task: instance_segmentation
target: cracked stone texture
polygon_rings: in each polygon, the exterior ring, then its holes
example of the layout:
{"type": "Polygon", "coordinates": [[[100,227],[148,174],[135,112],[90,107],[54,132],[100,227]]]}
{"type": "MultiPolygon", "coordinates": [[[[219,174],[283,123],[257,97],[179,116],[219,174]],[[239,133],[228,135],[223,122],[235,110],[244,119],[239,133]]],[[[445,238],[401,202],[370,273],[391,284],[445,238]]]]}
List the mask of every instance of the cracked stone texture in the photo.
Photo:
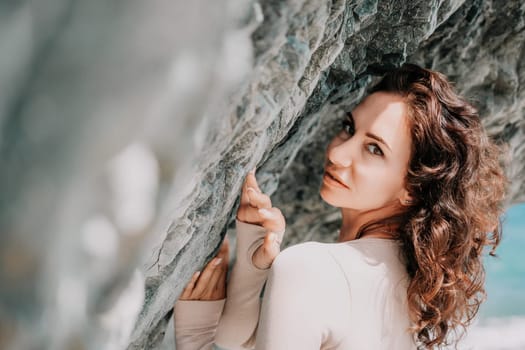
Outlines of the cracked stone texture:
{"type": "MultiPolygon", "coordinates": [[[[61,331],[52,327],[54,336],[44,336],[36,321],[38,312],[22,311],[17,306],[28,304],[36,310],[49,310],[54,305],[27,292],[29,286],[16,282],[6,289],[2,283],[1,295],[11,297],[10,302],[0,304],[0,337],[12,328],[36,330],[31,343],[58,344],[64,348],[80,343],[86,348],[129,349],[173,348],[173,338],[163,341],[173,304],[194,271],[202,267],[215,252],[224,234],[231,234],[240,188],[247,171],[256,165],[259,184],[288,219],[284,246],[308,240],[334,241],[341,217],[337,209],[324,204],[318,194],[323,169],[324,149],[336,131],[341,112],[355,106],[384,70],[409,61],[445,73],[455,84],[458,90],[476,103],[489,133],[509,143],[512,162],[508,170],[512,183],[508,202],[522,202],[525,198],[524,168],[525,54],[525,3],[469,0],[465,1],[291,0],[253,2],[223,17],[218,9],[238,9],[238,1],[197,2],[203,6],[221,5],[199,14],[211,24],[199,29],[199,21],[187,21],[178,27],[168,20],[161,29],[150,19],[161,14],[176,16],[196,9],[198,5],[175,8],[180,12],[132,10],[132,19],[159,31],[171,30],[175,38],[166,45],[172,49],[182,45],[191,52],[222,52],[217,61],[198,60],[198,54],[184,60],[175,76],[201,71],[191,99],[178,89],[162,96],[183,110],[175,122],[168,118],[180,111],[172,104],[163,109],[162,118],[140,137],[160,167],[154,218],[132,239],[122,234],[118,246],[131,248],[128,254],[117,254],[119,265],[101,278],[92,267],[96,257],[86,262],[73,253],[63,254],[57,246],[69,251],[80,240],[49,232],[60,224],[63,232],[73,231],[96,208],[114,222],[105,196],[96,192],[94,204],[77,207],[66,224],[56,218],[71,213],[62,208],[55,213],[52,206],[45,208],[50,216],[39,239],[57,241],[37,254],[21,244],[36,239],[29,233],[18,239],[18,231],[34,232],[43,219],[22,224],[24,218],[40,212],[33,206],[17,217],[7,200],[30,202],[51,195],[63,207],[70,202],[60,197],[74,196],[86,170],[104,165],[107,157],[119,153],[110,136],[119,128],[106,128],[97,137],[96,150],[108,156],[104,157],[92,150],[93,142],[75,139],[82,127],[79,120],[70,120],[69,134],[67,151],[59,155],[72,164],[46,160],[38,169],[28,161],[34,152],[12,141],[21,135],[15,128],[10,143],[6,142],[7,128],[18,117],[26,122],[27,133],[43,137],[27,126],[38,122],[36,108],[27,108],[39,101],[33,92],[48,79],[55,79],[60,70],[31,71],[35,78],[17,79],[17,71],[10,71],[12,81],[25,82],[25,88],[7,114],[4,110],[9,96],[0,100],[2,165],[6,159],[19,170],[27,167],[55,184],[50,189],[28,176],[17,178],[14,170],[1,180],[1,192],[10,194],[0,205],[2,239],[27,256],[26,264],[46,262],[58,251],[59,261],[73,266],[65,272],[47,263],[47,275],[58,282],[75,273],[94,272],[95,288],[82,283],[69,291],[85,291],[89,302],[85,319],[59,310],[53,315],[62,321],[75,320],[74,326],[61,331]],[[114,320],[123,314],[115,305],[131,294],[131,304],[144,301],[141,309],[118,325],[95,321],[102,310],[110,310],[114,320]],[[249,49],[248,68],[232,83],[227,80],[245,62],[226,48],[249,49]],[[88,159],[80,172],[64,173],[73,168],[79,155],[88,159]],[[110,344],[86,340],[92,334],[103,334],[102,339],[120,339],[110,344]],[[28,185],[45,193],[13,190],[28,185]],[[139,277],[129,280],[136,265],[142,266],[139,277]],[[25,156],[25,163],[13,160],[14,151],[25,156]],[[65,189],[56,187],[56,176],[68,184],[65,189]],[[23,322],[13,325],[8,322],[22,315],[23,322]],[[226,42],[222,51],[216,47],[221,38],[226,42]]],[[[127,104],[138,96],[149,104],[162,89],[128,91],[126,79],[112,87],[127,94],[111,106],[127,129],[118,131],[120,146],[137,139],[137,124],[150,120],[157,109],[147,109],[135,114],[127,104]]],[[[168,50],[153,53],[161,67],[140,70],[142,79],[155,82],[172,69],[162,64],[178,56],[168,50]]],[[[107,30],[124,43],[119,47],[103,47],[120,59],[134,56],[117,55],[119,49],[137,53],[155,49],[154,44],[131,51],[122,32],[105,14],[107,30]]],[[[69,6],[78,13],[70,23],[103,16],[103,12],[80,12],[74,2],[54,0],[58,8],[69,6]]],[[[84,119],[94,125],[108,126],[107,112],[95,114],[84,101],[84,119]]],[[[84,66],[79,66],[75,81],[90,77],[84,66]]],[[[58,53],[49,48],[51,67],[59,62],[58,53]]],[[[67,91],[72,97],[82,97],[78,85],[67,91]]],[[[121,79],[137,73],[133,66],[119,75],[121,79]]],[[[74,46],[75,32],[67,42],[63,37],[56,41],[74,46]]],[[[29,282],[43,273],[29,269],[29,282]]],[[[99,182],[83,187],[84,191],[99,189],[99,182]]],[[[7,271],[0,271],[2,281],[12,277],[7,271]]],[[[94,1],[91,9],[101,11],[104,7],[94,1]]],[[[41,149],[48,152],[57,148],[53,143],[41,149]]],[[[133,63],[149,62],[146,58],[139,56],[133,63]]],[[[2,246],[0,257],[11,256],[2,246]]],[[[15,12],[16,4],[2,10],[15,12]]],[[[105,101],[97,95],[90,103],[105,101]]],[[[49,125],[62,125],[50,117],[49,125]]],[[[45,288],[52,296],[58,288],[45,288]]],[[[115,9],[131,9],[120,3],[115,9]]],[[[19,60],[17,67],[29,67],[19,60]]],[[[97,35],[95,42],[106,43],[97,35]]]]}

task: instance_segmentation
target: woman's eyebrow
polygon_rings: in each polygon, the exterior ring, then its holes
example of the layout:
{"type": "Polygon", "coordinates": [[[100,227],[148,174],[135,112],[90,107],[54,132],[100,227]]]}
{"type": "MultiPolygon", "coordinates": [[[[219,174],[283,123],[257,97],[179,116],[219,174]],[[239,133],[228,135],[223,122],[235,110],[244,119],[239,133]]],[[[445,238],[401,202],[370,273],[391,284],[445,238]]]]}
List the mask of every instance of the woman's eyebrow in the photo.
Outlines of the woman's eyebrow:
{"type": "MultiPolygon", "coordinates": [[[[367,132],[365,135],[376,140],[381,143],[391,151],[391,149],[390,147],[384,139],[372,133],[367,132]]],[[[354,119],[353,115],[351,111],[350,111],[346,113],[347,118],[351,120],[353,122],[355,122],[354,119]]]]}

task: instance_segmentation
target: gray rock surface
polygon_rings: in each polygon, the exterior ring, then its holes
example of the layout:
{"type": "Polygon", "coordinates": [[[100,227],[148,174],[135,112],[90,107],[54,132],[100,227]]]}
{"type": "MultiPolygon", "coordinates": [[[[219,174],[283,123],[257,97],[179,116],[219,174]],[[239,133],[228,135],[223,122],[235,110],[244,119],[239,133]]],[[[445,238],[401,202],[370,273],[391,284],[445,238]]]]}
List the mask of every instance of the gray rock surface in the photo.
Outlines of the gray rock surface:
{"type": "Polygon", "coordinates": [[[477,103],[488,132],[509,144],[512,157],[510,203],[525,200],[524,165],[525,5],[520,2],[466,1],[295,0],[158,2],[147,5],[139,1],[103,3],[51,0],[45,2],[9,2],[0,6],[0,52],[7,52],[0,63],[0,130],[0,239],[0,348],[36,348],[142,349],[174,347],[163,340],[173,304],[192,273],[212,257],[224,234],[231,234],[241,184],[248,170],[256,166],[259,183],[288,218],[285,246],[308,240],[334,241],[340,217],[338,210],[325,204],[318,195],[326,145],[337,129],[341,112],[356,105],[383,70],[409,61],[443,72],[454,82],[459,90],[477,103]]]}

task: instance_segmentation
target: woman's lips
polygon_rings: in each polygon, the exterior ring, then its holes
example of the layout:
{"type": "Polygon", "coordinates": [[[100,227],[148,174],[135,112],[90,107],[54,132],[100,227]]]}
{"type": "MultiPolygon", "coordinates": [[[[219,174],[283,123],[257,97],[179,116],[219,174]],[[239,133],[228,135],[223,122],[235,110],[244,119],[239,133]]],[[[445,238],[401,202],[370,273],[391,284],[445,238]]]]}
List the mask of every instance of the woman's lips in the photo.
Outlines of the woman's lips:
{"type": "Polygon", "coordinates": [[[349,189],[349,187],[344,184],[338,179],[331,175],[330,173],[326,172],[325,172],[323,177],[323,181],[328,184],[334,186],[342,188],[349,189]]]}

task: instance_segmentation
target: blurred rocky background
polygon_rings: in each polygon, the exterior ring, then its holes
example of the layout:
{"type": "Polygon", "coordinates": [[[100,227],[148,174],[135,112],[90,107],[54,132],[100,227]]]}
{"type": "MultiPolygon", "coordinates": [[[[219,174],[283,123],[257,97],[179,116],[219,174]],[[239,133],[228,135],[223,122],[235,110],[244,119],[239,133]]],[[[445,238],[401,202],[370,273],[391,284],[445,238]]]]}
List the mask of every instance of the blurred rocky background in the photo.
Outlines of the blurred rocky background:
{"type": "Polygon", "coordinates": [[[409,1],[379,0],[242,0],[143,1],[5,0],[0,3],[0,349],[139,349],[174,348],[170,319],[172,306],[191,275],[212,257],[224,235],[231,234],[241,184],[248,170],[256,166],[259,183],[288,218],[285,246],[308,240],[333,241],[338,227],[339,211],[323,203],[318,194],[323,168],[324,147],[337,130],[340,113],[354,106],[384,71],[408,61],[445,73],[478,107],[490,135],[510,145],[511,165],[507,170],[512,180],[509,204],[525,200],[525,136],[525,3],[520,1],[444,0],[409,1]]]}

